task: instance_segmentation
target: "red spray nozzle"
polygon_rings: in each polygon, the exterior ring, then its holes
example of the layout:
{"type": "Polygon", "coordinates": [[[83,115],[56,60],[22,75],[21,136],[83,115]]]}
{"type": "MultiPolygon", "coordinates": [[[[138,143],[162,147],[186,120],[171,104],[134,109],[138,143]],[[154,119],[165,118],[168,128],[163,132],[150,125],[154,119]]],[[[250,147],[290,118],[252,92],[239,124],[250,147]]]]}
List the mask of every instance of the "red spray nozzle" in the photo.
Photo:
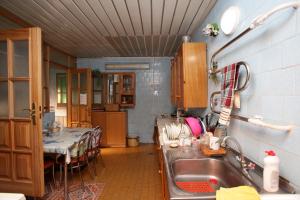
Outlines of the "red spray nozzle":
{"type": "Polygon", "coordinates": [[[276,156],[276,153],[272,150],[268,150],[270,151],[265,151],[265,153],[269,156],[276,156]]]}

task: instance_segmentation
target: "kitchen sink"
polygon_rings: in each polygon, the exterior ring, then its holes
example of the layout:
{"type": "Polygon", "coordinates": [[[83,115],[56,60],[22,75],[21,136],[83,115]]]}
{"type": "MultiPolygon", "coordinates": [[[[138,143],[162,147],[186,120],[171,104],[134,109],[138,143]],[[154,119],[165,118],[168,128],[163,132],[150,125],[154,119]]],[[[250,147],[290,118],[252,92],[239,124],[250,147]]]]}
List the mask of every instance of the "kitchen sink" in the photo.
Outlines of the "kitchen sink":
{"type": "Polygon", "coordinates": [[[241,171],[232,166],[229,162],[222,159],[208,158],[201,158],[199,159],[177,159],[170,163],[171,173],[172,178],[177,188],[185,192],[198,193],[211,193],[214,195],[216,191],[221,187],[234,187],[244,185],[252,186],[256,188],[259,193],[259,187],[255,185],[252,181],[242,174],[241,171]]]}

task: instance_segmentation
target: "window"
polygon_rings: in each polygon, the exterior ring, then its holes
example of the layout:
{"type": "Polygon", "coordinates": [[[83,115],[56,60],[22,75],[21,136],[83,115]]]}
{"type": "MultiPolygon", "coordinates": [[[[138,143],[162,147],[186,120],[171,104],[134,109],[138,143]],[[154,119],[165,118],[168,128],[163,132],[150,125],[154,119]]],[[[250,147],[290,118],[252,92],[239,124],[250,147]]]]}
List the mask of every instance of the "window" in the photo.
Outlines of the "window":
{"type": "Polygon", "coordinates": [[[67,77],[66,73],[57,73],[56,76],[56,83],[57,99],[57,106],[66,106],[67,104],[67,77]]]}

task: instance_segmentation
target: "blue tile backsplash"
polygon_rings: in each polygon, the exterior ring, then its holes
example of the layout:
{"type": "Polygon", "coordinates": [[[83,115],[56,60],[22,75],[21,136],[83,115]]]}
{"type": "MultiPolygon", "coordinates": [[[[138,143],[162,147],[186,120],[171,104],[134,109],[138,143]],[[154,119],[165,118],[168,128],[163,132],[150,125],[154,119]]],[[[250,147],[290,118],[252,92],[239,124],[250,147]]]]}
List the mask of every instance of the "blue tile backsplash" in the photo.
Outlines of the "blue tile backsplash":
{"type": "Polygon", "coordinates": [[[77,59],[77,67],[90,67],[93,69],[98,69],[101,71],[105,71],[105,63],[132,63],[136,62],[145,63],[150,63],[150,70],[135,70],[136,76],[136,104],[134,109],[128,109],[128,133],[140,136],[140,141],[146,143],[153,143],[153,134],[155,117],[158,115],[171,112],[172,108],[170,100],[170,58],[166,58],[132,57],[120,57],[116,58],[110,57],[112,58],[81,58],[77,59]]]}
{"type": "MultiPolygon", "coordinates": [[[[299,53],[300,35],[300,9],[294,9],[290,8],[276,13],[261,26],[250,32],[217,57],[220,67],[239,61],[244,61],[249,64],[252,74],[249,87],[241,94],[241,110],[235,111],[237,113],[246,116],[260,115],[267,121],[272,123],[286,125],[291,124],[296,126],[290,134],[282,132],[260,127],[232,119],[229,130],[229,134],[237,138],[241,144],[246,155],[257,162],[261,165],[263,164],[264,150],[272,149],[276,151],[281,160],[280,167],[280,172],[282,176],[286,178],[299,188],[300,184],[300,177],[299,173],[300,163],[300,119],[299,115],[300,111],[300,57],[299,53]]],[[[225,1],[218,1],[213,9],[202,24],[194,32],[192,36],[192,41],[199,41],[206,42],[208,47],[207,52],[207,59],[209,60],[214,51],[218,49],[228,41],[249,26],[254,18],[260,14],[263,14],[279,4],[289,2],[285,0],[267,0],[263,1],[259,0],[248,1],[242,0],[229,0],[225,1]],[[215,38],[206,37],[202,35],[202,29],[209,23],[213,22],[220,23],[220,19],[223,12],[230,6],[238,6],[241,12],[240,23],[237,30],[233,35],[227,36],[220,31],[220,34],[215,38]]],[[[216,90],[219,90],[220,86],[213,83],[209,79],[209,94],[216,90]]]]}

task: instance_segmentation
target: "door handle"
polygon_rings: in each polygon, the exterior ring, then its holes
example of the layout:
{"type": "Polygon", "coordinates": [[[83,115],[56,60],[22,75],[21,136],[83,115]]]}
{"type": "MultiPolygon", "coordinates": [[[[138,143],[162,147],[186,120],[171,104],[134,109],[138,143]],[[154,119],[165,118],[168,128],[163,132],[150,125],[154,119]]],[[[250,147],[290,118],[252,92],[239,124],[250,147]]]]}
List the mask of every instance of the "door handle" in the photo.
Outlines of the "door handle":
{"type": "Polygon", "coordinates": [[[36,126],[36,113],[35,108],[35,104],[33,101],[32,105],[32,109],[23,109],[23,111],[27,111],[30,112],[30,116],[32,120],[34,126],[35,124],[36,126]]]}
{"type": "Polygon", "coordinates": [[[31,115],[33,125],[36,125],[36,117],[35,104],[36,103],[32,102],[32,106],[31,115]]]}

